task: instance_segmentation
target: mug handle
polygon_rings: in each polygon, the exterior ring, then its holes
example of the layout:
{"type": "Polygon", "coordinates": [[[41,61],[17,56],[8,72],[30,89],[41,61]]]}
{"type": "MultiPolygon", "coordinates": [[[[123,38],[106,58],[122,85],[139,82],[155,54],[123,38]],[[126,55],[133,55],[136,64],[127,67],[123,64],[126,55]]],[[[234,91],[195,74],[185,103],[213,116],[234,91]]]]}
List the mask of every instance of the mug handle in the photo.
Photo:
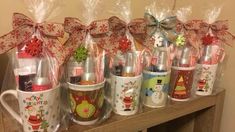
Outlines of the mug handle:
{"type": "Polygon", "coordinates": [[[0,95],[0,101],[4,108],[9,112],[11,116],[15,118],[20,124],[22,124],[22,120],[19,114],[16,113],[8,104],[4,99],[4,96],[7,95],[12,95],[17,99],[18,99],[17,92],[16,90],[8,90],[4,92],[0,95]]]}

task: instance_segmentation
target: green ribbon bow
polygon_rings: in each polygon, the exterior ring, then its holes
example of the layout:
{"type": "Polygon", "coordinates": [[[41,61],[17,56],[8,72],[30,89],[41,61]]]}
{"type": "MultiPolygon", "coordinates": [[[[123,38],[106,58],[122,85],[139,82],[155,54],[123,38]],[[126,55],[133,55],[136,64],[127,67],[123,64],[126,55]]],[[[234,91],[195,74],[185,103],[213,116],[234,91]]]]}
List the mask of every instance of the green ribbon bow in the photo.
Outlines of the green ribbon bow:
{"type": "Polygon", "coordinates": [[[152,15],[148,13],[145,13],[145,16],[144,16],[147,22],[147,33],[152,36],[153,35],[157,32],[161,33],[161,34],[163,37],[164,38],[171,42],[174,42],[176,38],[177,34],[176,33],[176,23],[177,19],[176,16],[174,16],[168,17],[160,21],[158,20],[152,15]]]}

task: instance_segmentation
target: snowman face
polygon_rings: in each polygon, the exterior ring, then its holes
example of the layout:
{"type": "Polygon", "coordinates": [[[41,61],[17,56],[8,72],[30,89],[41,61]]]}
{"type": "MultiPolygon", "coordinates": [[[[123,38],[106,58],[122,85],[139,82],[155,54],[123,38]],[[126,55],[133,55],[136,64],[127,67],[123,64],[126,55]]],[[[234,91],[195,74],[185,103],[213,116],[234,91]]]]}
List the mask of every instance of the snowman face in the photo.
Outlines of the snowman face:
{"type": "Polygon", "coordinates": [[[162,80],[157,80],[157,84],[155,86],[155,92],[153,93],[151,98],[152,98],[153,103],[158,104],[162,103],[164,100],[164,93],[162,91],[163,87],[162,83],[161,85],[162,80]]]}
{"type": "Polygon", "coordinates": [[[157,79],[157,84],[155,86],[155,91],[157,92],[161,92],[163,88],[162,82],[163,81],[159,79],[158,81],[157,79]]]}
{"type": "Polygon", "coordinates": [[[163,85],[156,85],[155,90],[157,92],[161,92],[163,87],[163,85]]]}

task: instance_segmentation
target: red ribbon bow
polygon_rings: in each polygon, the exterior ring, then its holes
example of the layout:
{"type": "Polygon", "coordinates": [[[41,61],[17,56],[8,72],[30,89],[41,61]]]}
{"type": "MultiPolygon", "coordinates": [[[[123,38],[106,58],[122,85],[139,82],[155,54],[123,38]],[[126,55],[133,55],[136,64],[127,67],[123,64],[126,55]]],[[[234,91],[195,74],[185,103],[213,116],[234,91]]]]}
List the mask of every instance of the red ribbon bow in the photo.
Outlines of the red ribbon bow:
{"type": "Polygon", "coordinates": [[[82,25],[80,19],[67,17],[66,19],[65,17],[64,27],[66,32],[70,34],[70,36],[66,43],[66,49],[70,54],[70,56],[72,52],[73,54],[75,50],[79,47],[81,43],[83,43],[88,33],[93,37],[94,41],[99,42],[106,37],[108,32],[109,32],[109,25],[107,20],[100,20],[94,21],[88,26],[82,25]]]}
{"type": "Polygon", "coordinates": [[[199,31],[201,27],[202,20],[191,20],[185,23],[179,20],[178,19],[176,26],[176,28],[177,32],[182,33],[185,37],[189,43],[191,45],[198,50],[200,48],[201,42],[200,35],[199,31]]]}
{"type": "Polygon", "coordinates": [[[147,34],[147,29],[145,20],[140,18],[132,20],[129,24],[125,24],[127,23],[123,21],[122,20],[115,16],[108,18],[108,20],[110,29],[110,33],[106,41],[108,41],[108,43],[100,44],[100,48],[101,47],[110,53],[114,54],[115,53],[120,50],[120,47],[119,42],[121,39],[126,37],[126,31],[128,30],[134,38],[138,41],[142,41],[147,37],[145,37],[147,34]]]}
{"type": "Polygon", "coordinates": [[[211,24],[205,23],[207,22],[202,22],[200,28],[200,35],[201,33],[204,37],[205,36],[211,31],[212,34],[219,39],[222,44],[226,44],[230,46],[231,46],[232,41],[234,41],[235,40],[235,36],[231,34],[228,30],[229,29],[228,26],[228,20],[220,20],[218,21],[217,21],[211,24]]]}
{"type": "Polygon", "coordinates": [[[9,33],[1,37],[0,38],[0,54],[2,54],[22,44],[26,41],[32,38],[32,36],[35,32],[36,27],[39,32],[40,32],[42,41],[43,41],[43,45],[45,48],[51,55],[52,56],[56,58],[60,66],[63,63],[66,56],[63,51],[63,47],[59,41],[58,41],[57,37],[62,37],[64,33],[62,24],[50,23],[42,22],[44,23],[36,23],[34,22],[28,17],[23,14],[18,13],[14,13],[13,16],[13,30],[9,33]]]}

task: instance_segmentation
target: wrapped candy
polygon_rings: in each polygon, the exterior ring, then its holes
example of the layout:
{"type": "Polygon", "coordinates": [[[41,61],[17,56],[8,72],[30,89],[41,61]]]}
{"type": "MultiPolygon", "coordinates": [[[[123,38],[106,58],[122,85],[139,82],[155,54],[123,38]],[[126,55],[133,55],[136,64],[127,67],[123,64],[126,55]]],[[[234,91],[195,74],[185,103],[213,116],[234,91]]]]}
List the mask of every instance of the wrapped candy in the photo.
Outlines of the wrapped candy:
{"type": "MultiPolygon", "coordinates": [[[[23,0],[27,6],[29,11],[33,17],[32,19],[20,13],[13,13],[13,30],[9,33],[1,37],[0,38],[0,54],[4,53],[10,50],[13,50],[10,56],[13,63],[11,64],[16,81],[16,87],[9,83],[13,78],[8,77],[8,72],[5,78],[10,78],[5,80],[2,90],[6,90],[1,95],[0,98],[1,103],[12,116],[23,126],[23,130],[27,132],[36,131],[56,131],[60,124],[60,85],[59,81],[61,77],[59,72],[61,66],[66,58],[66,54],[63,50],[63,46],[59,40],[63,35],[64,32],[62,24],[48,22],[45,20],[57,14],[60,7],[60,1],[52,0],[23,0]],[[12,95],[18,100],[20,113],[19,115],[9,106],[5,99],[6,95],[12,95]],[[8,90],[6,89],[14,89],[12,90],[8,90]]],[[[13,71],[7,71],[10,73],[13,71]]]]}
{"type": "Polygon", "coordinates": [[[173,57],[173,47],[172,43],[174,43],[177,35],[175,30],[176,24],[176,16],[173,16],[171,10],[166,8],[156,8],[156,4],[155,2],[146,8],[145,18],[147,22],[147,32],[148,36],[145,45],[151,52],[151,56],[152,57],[148,58],[151,63],[145,67],[143,74],[143,83],[142,87],[143,95],[143,104],[149,107],[156,108],[165,106],[167,102],[169,86],[170,78],[172,55],[173,57]]]}
{"type": "Polygon", "coordinates": [[[226,20],[220,20],[216,21],[220,13],[221,9],[222,8],[213,7],[212,9],[208,9],[206,12],[205,19],[200,25],[199,36],[200,34],[202,44],[200,52],[201,54],[200,58],[197,65],[197,71],[195,74],[194,86],[195,86],[197,95],[203,95],[201,96],[211,95],[214,89],[213,90],[213,85],[215,81],[216,78],[217,68],[220,62],[222,62],[225,54],[224,51],[224,45],[229,45],[229,47],[231,43],[235,38],[229,31],[228,33],[228,21],[226,20]]]}
{"type": "Polygon", "coordinates": [[[107,85],[105,85],[104,71],[105,67],[105,62],[106,52],[97,45],[105,42],[101,41],[106,38],[109,31],[109,24],[107,19],[94,21],[97,11],[96,11],[100,1],[95,0],[91,0],[85,1],[81,0],[85,9],[83,13],[85,21],[85,25],[83,25],[79,19],[75,18],[67,17],[64,22],[65,30],[70,36],[65,45],[66,52],[70,53],[69,59],[66,70],[67,75],[66,79],[68,86],[68,98],[70,106],[70,110],[66,110],[71,116],[73,121],[81,125],[90,125],[103,122],[104,120],[108,118],[111,111],[110,105],[108,97],[106,98],[105,94],[108,94],[104,90],[107,85]]]}

